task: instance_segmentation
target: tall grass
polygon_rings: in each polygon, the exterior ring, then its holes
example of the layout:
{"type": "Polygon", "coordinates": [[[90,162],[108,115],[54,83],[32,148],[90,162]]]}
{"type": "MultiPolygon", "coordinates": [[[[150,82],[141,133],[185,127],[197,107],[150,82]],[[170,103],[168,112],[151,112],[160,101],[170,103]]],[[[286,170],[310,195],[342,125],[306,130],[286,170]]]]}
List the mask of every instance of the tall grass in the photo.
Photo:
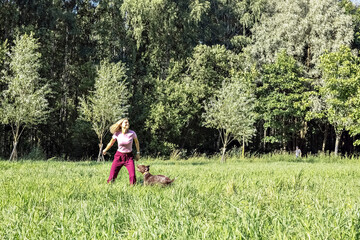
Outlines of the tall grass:
{"type": "Polygon", "coordinates": [[[331,162],[299,162],[262,160],[241,161],[230,158],[228,163],[221,164],[214,160],[199,158],[179,161],[141,160],[140,164],[150,164],[151,174],[163,174],[176,179],[173,185],[168,187],[142,186],[143,177],[137,172],[138,184],[130,188],[126,168],[122,169],[116,182],[111,185],[106,184],[111,163],[79,162],[30,161],[14,162],[0,161],[0,239],[237,239],[360,239],[360,163],[355,161],[331,162]]]}

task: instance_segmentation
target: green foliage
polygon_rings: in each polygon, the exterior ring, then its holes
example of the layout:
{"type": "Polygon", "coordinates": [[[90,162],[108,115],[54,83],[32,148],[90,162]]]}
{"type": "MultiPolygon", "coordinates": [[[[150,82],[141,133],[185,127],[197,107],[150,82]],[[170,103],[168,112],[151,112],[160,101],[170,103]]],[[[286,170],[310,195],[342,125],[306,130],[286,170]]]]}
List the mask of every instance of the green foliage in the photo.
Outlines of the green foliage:
{"type": "Polygon", "coordinates": [[[324,100],[326,108],[324,109],[329,122],[335,127],[335,131],[339,133],[348,128],[355,135],[360,133],[358,121],[359,119],[358,103],[360,88],[360,77],[359,58],[353,54],[348,47],[343,46],[339,51],[325,54],[321,57],[321,68],[323,72],[323,83],[320,89],[320,94],[324,100]]]}
{"type": "Polygon", "coordinates": [[[349,97],[354,96],[359,86],[358,78],[357,74],[359,73],[359,65],[358,67],[359,60],[357,56],[352,53],[350,47],[343,46],[336,52],[324,54],[320,59],[321,61],[321,67],[323,71],[323,78],[325,82],[325,86],[329,92],[330,95],[334,95],[335,97],[343,102],[349,99],[349,97]]]}
{"type": "Polygon", "coordinates": [[[40,160],[46,160],[46,155],[44,151],[40,146],[37,146],[32,149],[31,150],[27,155],[22,158],[24,159],[31,160],[35,159],[40,160]]]}
{"type": "Polygon", "coordinates": [[[40,79],[38,71],[40,64],[39,60],[40,55],[37,51],[39,46],[36,39],[31,35],[26,34],[20,37],[17,37],[10,56],[10,72],[7,72],[3,80],[7,85],[7,89],[3,93],[1,105],[2,105],[1,120],[4,124],[25,125],[35,124],[43,122],[46,118],[48,113],[47,108],[48,103],[45,97],[49,90],[48,85],[38,87],[40,79]]]}
{"type": "Polygon", "coordinates": [[[39,45],[33,35],[34,34],[29,35],[25,34],[17,37],[11,50],[9,68],[9,70],[2,79],[8,88],[1,93],[0,106],[0,122],[11,125],[14,142],[14,147],[9,160],[17,160],[17,145],[20,137],[24,129],[29,126],[43,123],[46,119],[49,113],[48,104],[46,97],[50,92],[48,85],[39,86],[40,82],[39,70],[40,66],[40,53],[37,52],[39,45]]]}
{"type": "MultiPolygon", "coordinates": [[[[125,18],[137,43],[138,48],[147,40],[154,41],[154,44],[159,44],[159,41],[166,36],[172,38],[181,33],[176,33],[176,30],[185,30],[179,28],[184,27],[190,31],[194,31],[194,29],[187,28],[200,21],[202,16],[207,10],[210,4],[206,1],[182,1],[174,2],[166,0],[149,1],[145,0],[141,0],[131,1],[125,0],[121,8],[123,15],[125,18]],[[187,11],[178,11],[183,9],[187,11]],[[148,39],[144,39],[145,35],[148,39]],[[171,35],[172,32],[175,35],[171,35]]],[[[164,44],[171,44],[168,40],[164,44]]],[[[161,47],[159,45],[154,47],[161,47]]]]}
{"type": "Polygon", "coordinates": [[[203,17],[202,21],[200,22],[201,26],[206,26],[201,29],[199,38],[202,44],[203,43],[210,46],[217,44],[223,45],[237,53],[242,52],[244,47],[248,45],[251,41],[251,30],[255,23],[258,22],[263,11],[266,6],[266,0],[231,1],[221,0],[211,0],[209,9],[203,17]]]}
{"type": "Polygon", "coordinates": [[[353,2],[349,0],[341,0],[340,4],[343,8],[347,14],[351,15],[353,24],[353,27],[354,39],[351,45],[352,45],[352,48],[359,49],[360,49],[360,8],[353,2]]]}
{"type": "Polygon", "coordinates": [[[25,127],[38,124],[45,121],[49,113],[48,104],[46,97],[50,92],[48,85],[39,86],[40,82],[39,70],[40,66],[40,54],[38,51],[39,45],[33,35],[29,35],[25,34],[16,38],[10,56],[10,61],[9,65],[10,71],[5,73],[5,75],[2,79],[7,86],[7,89],[2,92],[0,103],[1,106],[0,111],[0,121],[11,126],[14,139],[14,149],[10,159],[17,159],[16,146],[20,136],[25,127]],[[22,128],[20,133],[21,126],[22,128]]]}
{"type": "Polygon", "coordinates": [[[176,140],[177,138],[181,138],[182,133],[187,124],[194,118],[200,109],[204,90],[202,86],[192,82],[191,78],[181,75],[182,68],[181,64],[175,63],[173,68],[171,69],[168,77],[164,80],[157,79],[155,91],[157,92],[156,99],[157,101],[152,104],[150,113],[146,125],[154,135],[165,137],[163,140],[167,141],[176,140]]]}
{"type": "Polygon", "coordinates": [[[263,65],[262,82],[262,86],[257,88],[257,94],[259,99],[257,109],[264,123],[264,130],[269,128],[273,130],[271,135],[264,137],[266,142],[274,143],[278,142],[283,144],[282,147],[292,136],[298,132],[301,127],[301,124],[305,116],[305,111],[302,107],[303,98],[304,94],[307,90],[306,80],[301,78],[302,70],[295,59],[283,51],[277,55],[276,63],[263,65]]]}
{"type": "MultiPolygon", "coordinates": [[[[94,51],[97,58],[101,60],[103,59],[120,60],[125,61],[133,57],[132,49],[135,48],[135,42],[127,32],[129,30],[127,24],[124,24],[124,16],[121,11],[121,7],[124,1],[101,0],[97,6],[93,8],[93,15],[89,15],[87,22],[83,23],[85,25],[92,25],[91,32],[91,39],[96,43],[94,51]]],[[[89,9],[89,7],[85,7],[81,9],[89,9]]]]}
{"type": "Polygon", "coordinates": [[[209,2],[202,0],[194,1],[184,0],[180,1],[158,0],[154,1],[142,0],[125,0],[121,7],[121,12],[124,17],[128,32],[136,42],[137,48],[141,59],[146,62],[147,71],[164,79],[163,74],[168,67],[170,59],[174,59],[178,60],[189,55],[192,49],[197,43],[197,38],[199,26],[198,23],[209,7],[209,2]]]}
{"type": "Polygon", "coordinates": [[[219,89],[224,79],[228,79],[232,77],[232,75],[242,69],[242,59],[241,55],[234,54],[232,51],[227,50],[224,46],[220,45],[216,45],[211,47],[204,45],[199,45],[194,49],[192,58],[188,59],[188,74],[192,80],[192,81],[202,85],[204,85],[204,97],[207,98],[213,95],[214,91],[217,89],[219,89]]]}
{"type": "Polygon", "coordinates": [[[0,4],[0,17],[1,15],[0,22],[0,43],[8,39],[13,39],[13,35],[17,26],[20,13],[19,14],[19,9],[16,3],[12,1],[1,1],[0,4]]]}
{"type": "Polygon", "coordinates": [[[315,2],[306,0],[288,1],[284,0],[280,1],[276,0],[271,0],[259,24],[256,25],[253,30],[253,44],[247,49],[253,57],[261,63],[265,63],[274,62],[277,53],[284,49],[300,63],[307,68],[305,69],[312,74],[318,75],[318,70],[319,58],[326,50],[335,51],[342,45],[350,45],[353,39],[352,19],[339,5],[337,0],[320,0],[315,2]]]}
{"type": "Polygon", "coordinates": [[[8,47],[8,44],[6,40],[1,44],[0,45],[0,61],[1,65],[3,65],[3,61],[5,60],[8,47]]]}
{"type": "MultiPolygon", "coordinates": [[[[98,148],[94,147],[99,144],[99,140],[97,135],[95,131],[91,131],[92,127],[92,122],[87,122],[83,120],[78,119],[72,127],[71,130],[72,134],[69,142],[73,148],[72,152],[72,156],[77,159],[88,159],[92,156],[99,153],[98,148]]],[[[112,136],[105,135],[103,142],[109,141],[112,136]]]]}
{"type": "MultiPolygon", "coordinates": [[[[8,50],[8,44],[6,39],[4,42],[0,44],[0,79],[2,78],[4,73],[5,73],[5,67],[6,61],[8,50]]],[[[1,80],[0,82],[0,89],[2,89],[1,85],[4,83],[1,80]]]]}
{"type": "MultiPolygon", "coordinates": [[[[167,142],[167,146],[173,144],[184,147],[184,143],[188,142],[191,135],[196,136],[201,126],[200,117],[203,112],[203,102],[210,98],[221,85],[222,81],[229,78],[240,68],[239,57],[226,49],[222,46],[217,46],[210,47],[203,45],[199,45],[194,50],[192,58],[189,58],[185,66],[179,62],[174,62],[169,70],[168,77],[164,80],[156,79],[154,102],[152,102],[149,117],[145,123],[155,137],[156,145],[160,147],[167,142]],[[194,129],[189,129],[190,125],[194,129]]],[[[169,152],[164,145],[161,151],[169,152]]]]}
{"type": "MultiPolygon", "coordinates": [[[[42,54],[34,68],[38,73],[40,87],[49,83],[53,94],[48,99],[48,108],[51,112],[46,121],[32,126],[32,130],[24,134],[20,150],[26,152],[33,146],[42,147],[49,156],[62,156],[66,159],[79,158],[95,154],[92,147],[97,140],[92,131],[84,133],[88,127],[80,118],[80,96],[86,99],[93,94],[96,72],[95,66],[106,59],[110,62],[122,62],[126,64],[127,87],[130,94],[128,113],[132,123],[141,139],[143,151],[153,154],[168,154],[172,151],[212,153],[219,148],[220,141],[215,130],[203,126],[204,101],[209,101],[222,86],[223,81],[231,79],[240,71],[246,71],[255,63],[259,72],[256,94],[264,103],[255,110],[263,116],[256,124],[257,132],[250,147],[254,151],[267,151],[282,144],[290,148],[300,141],[306,146],[307,150],[318,151],[320,141],[317,135],[323,128],[332,131],[334,124],[328,124],[329,103],[350,110],[338,119],[351,120],[346,128],[353,134],[357,133],[359,103],[353,92],[357,89],[355,85],[349,86],[349,92],[344,90],[337,102],[328,99],[320,79],[320,56],[327,51],[334,52],[343,44],[355,49],[360,48],[359,33],[359,7],[348,0],[291,1],[259,0],[236,1],[222,0],[181,0],[177,1],[163,0],[100,0],[69,0],[38,0],[34,1],[0,1],[0,79],[0,93],[3,99],[8,86],[5,76],[14,76],[8,58],[17,35],[33,32],[39,45],[36,52],[42,54]],[[294,77],[286,71],[294,72],[291,67],[281,67],[276,71],[267,65],[275,63],[276,57],[284,50],[304,68],[294,77]],[[272,82],[276,87],[261,86],[262,82],[272,82]],[[263,135],[269,144],[262,149],[263,135]],[[300,84],[288,83],[287,78],[300,84]]],[[[6,156],[11,144],[11,128],[3,123],[0,127],[0,156],[6,156]]],[[[352,144],[353,138],[344,136],[344,152],[352,144]]],[[[334,136],[330,134],[326,144],[332,143],[334,136]]],[[[9,100],[9,113],[15,105],[9,100]]],[[[338,110],[334,108],[334,117],[338,110]]]]}
{"type": "Polygon", "coordinates": [[[228,145],[233,139],[237,139],[240,142],[248,142],[255,133],[255,129],[254,124],[256,119],[255,106],[255,100],[250,83],[253,82],[254,74],[249,73],[238,76],[234,76],[231,81],[224,80],[222,86],[207,103],[205,106],[205,113],[203,114],[205,126],[219,130],[223,145],[223,149],[222,154],[225,155],[225,150],[228,145]]]}
{"type": "MultiPolygon", "coordinates": [[[[97,70],[98,75],[95,81],[94,91],[93,89],[87,97],[80,98],[80,105],[79,109],[81,113],[81,119],[90,122],[99,139],[101,146],[104,135],[108,132],[109,126],[121,118],[126,116],[128,108],[128,100],[130,96],[126,83],[126,69],[124,64],[120,62],[115,64],[103,60],[97,70]]],[[[100,151],[103,149],[100,146],[100,151]]]]}

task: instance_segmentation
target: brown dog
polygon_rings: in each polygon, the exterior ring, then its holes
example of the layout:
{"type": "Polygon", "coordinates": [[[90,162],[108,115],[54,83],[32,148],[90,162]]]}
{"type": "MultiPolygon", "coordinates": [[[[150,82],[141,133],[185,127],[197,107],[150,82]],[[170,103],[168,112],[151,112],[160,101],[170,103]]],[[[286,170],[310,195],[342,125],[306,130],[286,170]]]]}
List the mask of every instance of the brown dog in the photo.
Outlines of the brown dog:
{"type": "Polygon", "coordinates": [[[171,179],[163,175],[153,175],[149,173],[149,170],[150,166],[141,165],[137,165],[137,171],[138,171],[144,175],[144,185],[150,185],[159,184],[163,186],[165,186],[173,182],[176,179],[171,179]]]}

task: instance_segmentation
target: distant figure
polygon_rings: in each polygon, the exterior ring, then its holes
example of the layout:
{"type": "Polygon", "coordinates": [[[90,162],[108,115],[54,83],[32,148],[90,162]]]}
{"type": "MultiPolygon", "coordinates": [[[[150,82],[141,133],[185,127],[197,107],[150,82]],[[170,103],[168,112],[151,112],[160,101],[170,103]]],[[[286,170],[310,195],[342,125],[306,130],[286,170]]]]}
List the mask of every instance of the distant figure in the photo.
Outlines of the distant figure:
{"type": "Polygon", "coordinates": [[[301,156],[302,152],[301,151],[297,145],[296,148],[295,152],[296,158],[302,157],[301,156]]]}

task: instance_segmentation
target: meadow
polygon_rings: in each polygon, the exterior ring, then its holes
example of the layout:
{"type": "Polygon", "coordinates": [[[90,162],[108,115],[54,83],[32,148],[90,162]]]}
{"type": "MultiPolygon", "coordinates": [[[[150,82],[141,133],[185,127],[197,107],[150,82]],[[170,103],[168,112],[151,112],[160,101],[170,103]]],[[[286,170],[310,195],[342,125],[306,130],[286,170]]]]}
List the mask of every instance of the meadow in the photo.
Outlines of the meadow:
{"type": "Polygon", "coordinates": [[[48,161],[25,160],[16,162],[0,161],[0,239],[360,239],[360,160],[348,159],[336,161],[318,158],[296,161],[291,157],[274,157],[240,159],[230,158],[226,164],[220,164],[218,159],[196,158],[184,160],[143,159],[136,163],[151,165],[150,172],[154,174],[163,174],[176,179],[170,187],[142,186],[143,176],[137,172],[138,183],[133,187],[129,186],[128,175],[125,167],[121,171],[115,184],[106,184],[111,162],[99,163],[88,161],[82,162],[48,161]]]}

